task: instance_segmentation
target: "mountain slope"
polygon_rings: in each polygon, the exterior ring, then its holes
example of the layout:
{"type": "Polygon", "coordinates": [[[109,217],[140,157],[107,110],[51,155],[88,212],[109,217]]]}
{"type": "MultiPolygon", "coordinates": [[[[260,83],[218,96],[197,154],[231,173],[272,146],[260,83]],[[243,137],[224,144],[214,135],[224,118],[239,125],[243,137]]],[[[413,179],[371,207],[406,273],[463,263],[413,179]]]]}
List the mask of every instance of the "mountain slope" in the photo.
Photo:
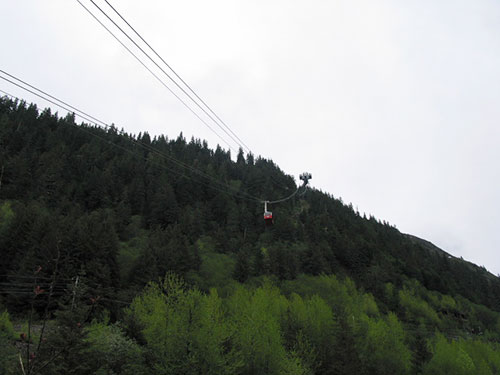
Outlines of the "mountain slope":
{"type": "Polygon", "coordinates": [[[453,295],[459,295],[500,311],[500,280],[482,269],[450,256],[427,242],[401,233],[386,223],[361,217],[350,205],[314,189],[303,196],[272,207],[276,219],[273,228],[263,226],[261,197],[268,199],[286,196],[296,188],[293,178],[283,173],[272,161],[240,153],[234,163],[228,153],[219,148],[214,151],[198,140],[187,141],[181,136],[171,141],[162,136],[152,140],[146,132],[138,136],[120,135],[115,128],[108,131],[86,125],[76,125],[72,116],[61,120],[46,110],[39,113],[36,107],[4,99],[0,103],[0,164],[4,172],[0,193],[2,199],[14,213],[10,232],[4,228],[2,236],[3,248],[11,252],[0,266],[0,275],[21,271],[31,261],[24,258],[33,251],[43,253],[41,244],[34,251],[32,242],[19,243],[18,238],[35,238],[40,241],[59,241],[66,244],[68,258],[73,266],[63,271],[72,278],[79,267],[100,258],[106,269],[103,285],[115,287],[140,284],[171,270],[185,274],[197,270],[200,260],[196,243],[200,238],[212,244],[215,251],[237,255],[240,281],[261,274],[274,274],[280,279],[290,279],[300,274],[341,273],[352,277],[377,297],[386,281],[401,286],[404,280],[414,278],[427,288],[453,295]],[[160,247],[180,249],[166,259],[160,247]],[[48,233],[34,233],[38,224],[50,229],[48,233]],[[84,237],[89,235],[95,236],[93,249],[84,237]],[[137,276],[138,270],[148,269],[147,276],[137,276]],[[74,248],[79,242],[84,250],[74,248]]]}
{"type": "Polygon", "coordinates": [[[18,357],[38,368],[40,374],[71,373],[274,374],[491,374],[500,372],[500,280],[480,267],[454,257],[422,239],[401,233],[395,228],[372,217],[366,219],[341,200],[315,189],[273,207],[274,226],[264,225],[261,200],[290,196],[297,184],[270,160],[239,152],[234,163],[229,153],[219,148],[211,151],[203,141],[150,136],[146,133],[133,136],[74,122],[72,115],[62,119],[47,110],[1,98],[0,111],[0,304],[18,319],[31,321],[38,314],[41,328],[47,319],[53,320],[36,350],[30,353],[25,332],[14,333],[6,311],[0,315],[0,355],[0,373],[18,366],[18,357]]]}

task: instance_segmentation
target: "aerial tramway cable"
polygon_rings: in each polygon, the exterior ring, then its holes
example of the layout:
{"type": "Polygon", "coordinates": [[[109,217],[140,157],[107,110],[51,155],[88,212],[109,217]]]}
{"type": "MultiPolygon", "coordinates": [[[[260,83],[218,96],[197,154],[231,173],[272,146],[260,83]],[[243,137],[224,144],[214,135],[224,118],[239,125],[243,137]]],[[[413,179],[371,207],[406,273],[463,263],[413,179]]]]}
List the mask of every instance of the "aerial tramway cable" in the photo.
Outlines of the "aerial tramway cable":
{"type": "MultiPolygon", "coordinates": [[[[227,194],[232,195],[238,198],[250,200],[256,202],[262,202],[259,198],[251,195],[245,192],[236,191],[230,186],[222,182],[217,180],[204,172],[182,162],[171,156],[165,154],[130,137],[132,142],[169,160],[179,166],[199,175],[199,177],[207,178],[213,184],[208,184],[194,180],[190,177],[182,173],[169,168],[162,164],[158,164],[159,166],[193,181],[227,194]]],[[[38,97],[61,108],[69,113],[73,113],[79,117],[101,128],[111,128],[111,126],[66,103],[49,94],[45,93],[49,98],[46,97],[11,80],[1,76],[0,78],[38,97]],[[102,124],[101,126],[98,122],[102,124]]],[[[85,132],[106,142],[110,143],[119,148],[135,155],[132,151],[122,146],[112,142],[94,133],[89,131],[82,127],[78,126],[78,129],[85,132]]],[[[31,85],[24,83],[33,89],[41,92],[43,91],[31,85]]],[[[7,74],[11,77],[20,81],[24,82],[5,72],[1,69],[0,72],[7,74]]],[[[20,100],[20,99],[2,90],[1,91],[7,95],[20,100]]]]}
{"type": "Polygon", "coordinates": [[[264,219],[267,225],[273,224],[273,217],[272,212],[268,210],[268,204],[272,204],[281,203],[290,199],[294,197],[299,191],[302,187],[304,190],[301,195],[303,195],[307,189],[308,181],[312,179],[312,175],[307,172],[303,172],[299,177],[303,182],[302,186],[299,186],[295,191],[295,192],[288,196],[283,198],[272,201],[261,201],[264,205],[264,219]]]}
{"type": "MultiPolygon", "coordinates": [[[[92,0],[89,1],[128,39],[164,74],[181,90],[183,94],[187,96],[193,103],[235,143],[242,149],[245,147],[233,137],[228,131],[224,129],[218,121],[204,108],[169,74],[140,46],[138,45],[136,41],[113,20],[107,13],[92,0]]],[[[112,34],[115,39],[119,41],[122,46],[137,59],[139,58],[132,53],[130,49],[127,47],[87,8],[82,4],[80,0],[76,1],[98,21],[108,32],[112,34]]],[[[187,107],[186,103],[176,94],[169,88],[168,88],[171,93],[187,107]]],[[[216,133],[228,146],[231,150],[235,151],[226,140],[216,133]]],[[[141,59],[141,63],[144,67],[145,65],[141,59]]],[[[208,125],[204,120],[203,122],[207,127],[208,125]]],[[[198,116],[197,116],[200,120],[202,119],[198,116]]],[[[165,86],[166,84],[162,81],[165,86]]],[[[195,112],[191,109],[193,113],[195,112]]],[[[209,127],[209,129],[214,130],[209,127]]],[[[150,46],[146,43],[150,48],[150,46]]]]}
{"type": "Polygon", "coordinates": [[[250,148],[234,133],[231,129],[214,111],[192,88],[171,66],[171,65],[166,62],[156,51],[126,19],[110,4],[108,0],[104,0],[109,7],[124,21],[127,25],[147,46],[172,72],[189,90],[220,122],[223,125],[227,128],[236,139],[240,142],[240,146],[243,145],[247,152],[251,152],[250,148]]]}
{"type": "MultiPolygon", "coordinates": [[[[303,180],[303,185],[298,187],[292,194],[286,197],[275,200],[263,200],[253,196],[245,192],[241,192],[231,191],[231,187],[215,179],[206,173],[186,164],[181,162],[174,158],[163,153],[132,138],[129,138],[135,143],[142,147],[159,155],[191,171],[199,174],[203,177],[207,178],[218,185],[218,187],[213,185],[206,184],[200,181],[195,181],[205,186],[210,187],[221,192],[240,198],[245,199],[264,204],[264,218],[267,224],[273,224],[273,219],[272,212],[267,210],[267,205],[281,203],[292,198],[303,188],[303,194],[307,188],[308,180],[312,178],[311,173],[304,173],[300,175],[300,179],[303,180]],[[221,186],[228,189],[229,191],[221,189],[221,186]]],[[[0,72],[23,83],[29,87],[42,93],[50,98],[45,97],[36,92],[25,87],[4,77],[0,76],[0,78],[40,98],[63,109],[69,113],[72,113],[89,122],[94,124],[98,127],[108,129],[112,127],[102,121],[51,95],[33,86],[2,70],[0,72]]],[[[98,138],[134,155],[133,151],[121,146],[87,130],[81,126],[77,126],[77,128],[93,136],[98,138]]],[[[192,180],[194,180],[188,176],[163,165],[160,166],[172,172],[192,180]]],[[[20,99],[0,89],[0,91],[13,98],[20,100],[20,99]]]]}
{"type": "Polygon", "coordinates": [[[105,25],[79,0],[76,0],[92,17],[126,49],[140,64],[176,98],[196,117],[210,130],[229,147],[229,149],[236,152],[232,146],[220,135],[197,113],[178,95],[160,78],[134,53],[105,25]]]}
{"type": "MultiPolygon", "coordinates": [[[[40,89],[39,89],[24,81],[19,78],[12,75],[5,71],[0,69],[0,72],[16,80],[33,89],[38,91],[52,99],[53,99],[61,103],[74,110],[83,114],[94,121],[102,124],[107,127],[108,127],[108,125],[102,121],[86,113],[55,97],[40,89]]],[[[8,81],[12,84],[13,82],[8,81]]],[[[4,93],[8,95],[8,94],[4,92],[4,93]]]]}
{"type": "MultiPolygon", "coordinates": [[[[251,150],[237,136],[203,100],[156,51],[116,9],[112,5],[108,0],[103,0],[113,11],[140,39],[182,83],[205,107],[204,108],[169,74],[125,31],[100,7],[96,4],[94,0],[89,1],[131,42],[152,62],[199,108],[243,150],[243,144],[248,151],[251,150]],[[223,128],[220,123],[222,123],[234,136],[234,137],[223,128]],[[217,119],[217,120],[208,113],[206,109],[212,113],[217,119]]],[[[84,6],[80,0],[76,1],[90,14],[131,54],[158,79],[158,77],[127,47],[120,41],[118,37],[105,26],[88,8],[84,6]]],[[[283,202],[288,200],[295,196],[300,191],[300,185],[291,195],[277,200],[260,200],[266,206],[265,210],[267,213],[267,204],[274,204],[283,202]]],[[[305,173],[299,177],[304,180],[304,192],[309,179],[312,178],[310,174],[305,173]]],[[[171,89],[167,87],[171,93],[175,95],[183,104],[187,106],[171,89]]],[[[166,86],[165,82],[161,82],[166,86]]]]}
{"type": "MultiPolygon", "coordinates": [[[[110,21],[151,61],[199,108],[215,123],[234,141],[243,149],[242,143],[249,152],[250,150],[237,136],[203,100],[194,91],[177,73],[156,51],[114,7],[110,3],[108,0],[104,0],[106,3],[120,18],[140,39],[173,73],[187,88],[220,122],[216,121],[182,86],[169,74],[142,48],[138,45],[136,41],[132,38],[100,7],[92,0],[89,1],[110,21]],[[219,124],[221,123],[239,140],[237,141],[219,124]]],[[[260,200],[265,205],[264,212],[265,219],[272,219],[272,213],[267,210],[267,204],[274,204],[284,202],[294,197],[302,187],[304,190],[302,196],[305,192],[308,180],[312,178],[310,173],[304,173],[299,178],[304,181],[303,185],[298,187],[291,195],[277,200],[260,200]]],[[[81,2],[77,0],[90,14],[118,40],[118,38],[105,27],[81,2]]],[[[121,41],[119,42],[126,48],[121,41]]],[[[126,49],[131,53],[130,49],[126,49]]],[[[170,93],[173,91],[169,89],[170,93]]]]}
{"type": "MultiPolygon", "coordinates": [[[[182,173],[157,162],[153,161],[150,162],[156,165],[182,177],[191,180],[204,186],[235,197],[237,198],[250,200],[256,202],[260,202],[260,199],[252,196],[245,192],[233,191],[231,187],[222,183],[222,182],[212,179],[212,184],[205,183],[199,180],[196,180],[182,173]]],[[[77,126],[78,129],[86,133],[127,152],[134,156],[138,156],[132,150],[110,141],[92,132],[81,126],[77,126]]],[[[45,98],[30,90],[24,89],[29,92],[71,113],[70,110],[46,98],[45,98]]],[[[72,112],[77,116],[95,125],[100,128],[104,128],[80,114],[72,112]]],[[[130,140],[144,148],[145,145],[130,137],[130,140]]],[[[2,90],[0,90],[2,92],[9,96],[18,100],[20,99],[2,90]]],[[[204,172],[197,170],[201,173],[205,173],[204,172]]],[[[0,77],[0,78],[4,79],[6,78],[0,77]]]]}
{"type": "MultiPolygon", "coordinates": [[[[110,21],[151,61],[195,104],[199,108],[241,148],[245,147],[248,151],[252,152],[241,140],[199,96],[151,46],[107,0],[103,0],[173,73],[187,88],[217,119],[216,121],[193,97],[146,52],[104,11],[92,0],[89,1],[110,21]],[[220,123],[222,123],[234,136],[234,137],[223,128],[220,123]]],[[[203,123],[232,149],[231,145],[202,119],[194,110],[161,79],[105,25],[79,0],[77,2],[107,31],[175,97],[203,123]]],[[[108,124],[88,114],[13,76],[4,71],[0,70],[4,74],[21,82],[27,86],[36,90],[49,97],[63,104],[59,104],[36,93],[4,77],[0,77],[1,78],[71,113],[71,111],[68,107],[75,111],[74,113],[85,120],[100,127],[111,128],[108,124]]],[[[283,198],[274,200],[263,200],[244,192],[232,192],[233,195],[243,194],[247,196],[246,198],[265,204],[265,219],[272,219],[272,213],[267,210],[267,204],[274,204],[284,202],[294,197],[302,187],[304,190],[301,195],[305,193],[308,181],[312,176],[308,173],[304,173],[299,178],[304,181],[303,185],[298,187],[292,194],[283,198]]],[[[137,141],[131,137],[132,140],[148,150],[168,159],[178,166],[180,166],[211,180],[217,184],[230,189],[228,185],[221,183],[205,173],[196,169],[160,152],[154,148],[137,141]]],[[[124,148],[116,144],[114,145],[121,148],[124,148]]],[[[182,174],[185,177],[189,177],[182,174]]]]}
{"type": "MultiPolygon", "coordinates": [[[[186,164],[181,162],[176,159],[138,141],[133,138],[129,138],[132,142],[169,160],[174,162],[178,165],[209,179],[220,186],[206,184],[201,181],[196,181],[184,174],[167,167],[161,164],[159,166],[203,185],[238,198],[245,199],[264,204],[264,218],[267,224],[272,224],[273,220],[272,212],[267,210],[267,204],[272,204],[281,203],[292,198],[303,188],[303,194],[307,188],[308,180],[312,178],[311,174],[306,172],[300,175],[300,179],[303,180],[303,184],[296,189],[291,195],[277,200],[263,200],[244,192],[231,191],[231,187],[215,179],[206,173],[186,164]],[[223,190],[221,186],[227,189],[223,190]]],[[[69,113],[71,113],[95,125],[100,128],[109,129],[111,126],[102,121],[51,95],[33,86],[2,70],[0,72],[23,83],[33,90],[29,89],[15,82],[0,75],[0,78],[40,98],[63,109],[69,113]],[[45,94],[48,98],[34,91],[35,90],[45,94]]],[[[81,126],[77,126],[77,128],[87,133],[134,155],[136,155],[133,151],[106,139],[94,133],[87,130],[81,126]]],[[[18,100],[21,100],[5,91],[1,90],[0,91],[9,96],[18,100]]]]}

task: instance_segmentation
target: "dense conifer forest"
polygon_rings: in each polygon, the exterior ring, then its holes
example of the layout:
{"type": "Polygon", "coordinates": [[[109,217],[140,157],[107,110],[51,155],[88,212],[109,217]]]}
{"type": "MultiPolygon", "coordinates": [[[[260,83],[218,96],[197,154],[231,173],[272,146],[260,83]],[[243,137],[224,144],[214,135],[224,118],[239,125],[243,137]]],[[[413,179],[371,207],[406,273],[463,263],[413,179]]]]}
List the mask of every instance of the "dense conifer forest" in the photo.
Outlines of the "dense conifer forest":
{"type": "Polygon", "coordinates": [[[425,241],[399,232],[393,225],[359,214],[351,205],[315,188],[271,208],[276,219],[273,226],[264,225],[262,204],[254,197],[280,198],[296,190],[298,182],[270,160],[240,151],[234,158],[222,148],[210,149],[206,142],[196,139],[152,137],[147,133],[129,135],[113,127],[107,129],[76,123],[73,115],[64,116],[4,97],[0,99],[0,374],[434,374],[500,374],[500,279],[474,264],[456,258],[425,241]]]}

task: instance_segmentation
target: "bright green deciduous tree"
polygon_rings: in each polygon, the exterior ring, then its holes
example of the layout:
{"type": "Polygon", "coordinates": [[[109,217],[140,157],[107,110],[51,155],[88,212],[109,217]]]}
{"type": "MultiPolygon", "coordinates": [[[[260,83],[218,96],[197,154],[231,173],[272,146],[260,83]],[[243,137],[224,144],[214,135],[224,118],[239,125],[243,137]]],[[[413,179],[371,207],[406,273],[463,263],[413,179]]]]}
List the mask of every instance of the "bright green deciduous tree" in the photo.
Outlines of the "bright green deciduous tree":
{"type": "Polygon", "coordinates": [[[291,347],[295,349],[303,361],[310,368],[319,373],[328,373],[333,367],[332,347],[336,344],[335,335],[337,325],[332,310],[321,297],[316,295],[310,298],[305,300],[296,294],[292,294],[290,298],[288,315],[283,327],[291,347]]]}
{"type": "Polygon", "coordinates": [[[142,333],[146,342],[146,347],[153,359],[154,374],[235,374],[240,366],[238,354],[232,347],[233,328],[226,319],[222,307],[222,303],[216,292],[212,291],[210,295],[204,295],[196,290],[188,290],[181,279],[172,274],[168,274],[162,283],[151,283],[140,297],[136,298],[130,307],[129,312],[142,328],[142,333]]]}
{"type": "Polygon", "coordinates": [[[424,366],[423,373],[425,375],[447,375],[451,374],[456,375],[476,375],[476,368],[472,359],[464,349],[463,341],[447,341],[445,337],[441,335],[438,335],[433,346],[433,356],[426,366],[424,366]]]}
{"type": "Polygon", "coordinates": [[[281,333],[280,324],[287,310],[288,302],[285,297],[279,294],[279,289],[267,284],[253,291],[240,287],[229,300],[231,318],[235,325],[234,345],[241,353],[244,364],[241,374],[249,375],[266,374],[305,374],[304,369],[299,360],[293,353],[288,353],[285,349],[281,333]]]}
{"type": "Polygon", "coordinates": [[[403,328],[397,318],[392,312],[385,319],[371,318],[365,317],[360,324],[361,331],[359,341],[360,351],[360,357],[369,374],[408,374],[411,367],[411,353],[405,344],[405,336],[403,328]]]}

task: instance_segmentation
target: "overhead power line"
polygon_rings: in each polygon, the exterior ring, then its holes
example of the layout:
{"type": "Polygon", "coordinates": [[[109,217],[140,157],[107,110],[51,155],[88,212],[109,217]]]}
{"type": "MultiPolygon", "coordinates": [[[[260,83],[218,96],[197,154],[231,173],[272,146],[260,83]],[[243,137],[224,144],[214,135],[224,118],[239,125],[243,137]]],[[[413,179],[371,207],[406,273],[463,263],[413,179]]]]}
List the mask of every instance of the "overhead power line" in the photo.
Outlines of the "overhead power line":
{"type": "MultiPolygon", "coordinates": [[[[182,162],[172,156],[165,154],[151,146],[145,144],[133,138],[129,138],[132,142],[145,149],[175,164],[176,166],[196,174],[200,178],[206,178],[210,183],[205,183],[199,180],[195,180],[189,176],[185,174],[167,167],[163,164],[158,164],[159,166],[193,181],[223,193],[228,194],[241,199],[245,199],[261,203],[261,199],[245,192],[241,191],[237,191],[232,187],[216,179],[212,176],[188,164],[182,162]]],[[[44,91],[0,69],[0,72],[19,82],[16,82],[0,75],[0,78],[70,113],[72,113],[90,123],[102,128],[109,129],[113,127],[91,115],[90,115],[44,91]],[[23,84],[29,87],[29,88],[23,86],[23,84]]],[[[77,126],[79,129],[115,146],[129,153],[136,155],[132,150],[110,141],[94,133],[87,130],[83,127],[77,126]]],[[[16,99],[21,100],[5,91],[0,90],[7,95],[16,99]]]]}
{"type": "MultiPolygon", "coordinates": [[[[94,6],[145,56],[186,96],[216,125],[235,143],[241,148],[251,152],[249,148],[243,143],[225,123],[222,127],[220,118],[185,82],[156,52],[132,27],[108,2],[106,2],[120,17],[141,39],[180,80],[187,87],[187,91],[167,72],[124,30],[100,7],[93,0],[89,0],[94,6]],[[203,104],[207,109],[204,108],[188,91],[191,91],[203,104]],[[214,116],[209,113],[210,111],[214,116]]],[[[95,19],[130,53],[145,67],[147,66],[113,33],[86,7],[85,7],[80,0],[76,1],[95,19]]],[[[189,108],[191,112],[196,113],[183,100],[168,87],[169,92],[170,92],[187,107],[189,108]]],[[[234,150],[226,140],[217,133],[204,121],[201,121],[208,127],[233,150],[234,150]]],[[[162,81],[161,81],[164,86],[168,86],[162,81]]],[[[151,73],[151,69],[147,68],[151,73]]],[[[201,120],[200,116],[196,115],[201,120]]]]}

